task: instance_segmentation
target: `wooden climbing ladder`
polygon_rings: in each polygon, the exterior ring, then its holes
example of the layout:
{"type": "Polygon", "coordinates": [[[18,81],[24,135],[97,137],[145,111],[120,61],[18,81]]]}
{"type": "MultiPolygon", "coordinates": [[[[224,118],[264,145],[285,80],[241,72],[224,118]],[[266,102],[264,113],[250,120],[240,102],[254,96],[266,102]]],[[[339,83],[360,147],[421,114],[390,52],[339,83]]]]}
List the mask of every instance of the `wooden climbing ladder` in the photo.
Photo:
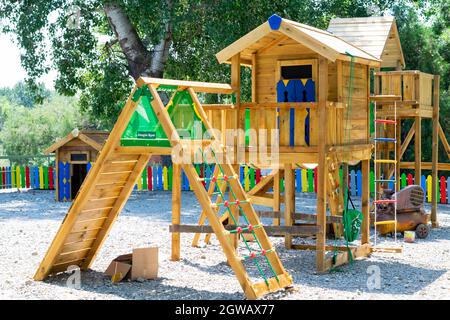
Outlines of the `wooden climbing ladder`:
{"type": "MultiPolygon", "coordinates": [[[[175,86],[177,91],[187,91],[195,104],[196,110],[207,130],[212,128],[194,90],[202,92],[214,92],[214,90],[232,91],[228,85],[146,78],[140,78],[110,135],[79,191],[43,260],[35,274],[35,280],[42,280],[50,275],[66,271],[69,266],[78,266],[84,270],[90,267],[117,217],[130,195],[138,178],[147,164],[152,154],[160,154],[174,147],[181,147],[180,152],[190,152],[180,137],[168,111],[162,102],[156,90],[160,86],[175,86]],[[120,145],[121,138],[136,109],[144,92],[158,121],[170,143],[170,148],[146,146],[125,147],[120,145]]],[[[222,248],[247,298],[254,299],[292,285],[292,278],[285,270],[267,235],[232,166],[227,160],[226,152],[220,143],[214,148],[212,143],[205,148],[212,156],[212,161],[216,166],[216,171],[210,182],[216,186],[216,191],[208,193],[192,162],[180,164],[183,169],[222,248]],[[232,230],[226,229],[221,221],[220,208],[230,213],[234,226],[232,230]],[[256,265],[258,276],[252,278],[247,271],[249,264],[256,265]],[[244,238],[242,233],[251,233],[255,240],[253,248],[244,238]],[[235,245],[231,239],[242,236],[243,241],[240,247],[235,245]],[[212,201],[213,195],[218,195],[223,201],[212,201]],[[226,161],[219,161],[218,154],[223,155],[226,161]],[[239,224],[239,215],[243,218],[243,224],[239,224]],[[241,253],[242,246],[247,250],[246,254],[241,253]]],[[[219,141],[213,134],[210,142],[219,141]]],[[[206,151],[202,151],[203,158],[206,151]]]]}

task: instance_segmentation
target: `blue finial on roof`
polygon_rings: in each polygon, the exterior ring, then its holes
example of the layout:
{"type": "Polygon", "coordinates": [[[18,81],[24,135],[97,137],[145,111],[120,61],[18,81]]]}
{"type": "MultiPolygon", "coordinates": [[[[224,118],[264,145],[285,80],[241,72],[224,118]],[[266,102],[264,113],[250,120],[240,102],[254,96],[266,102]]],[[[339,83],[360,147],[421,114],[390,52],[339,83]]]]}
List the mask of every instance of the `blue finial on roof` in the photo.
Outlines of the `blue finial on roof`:
{"type": "Polygon", "coordinates": [[[275,14],[273,14],[268,20],[270,26],[272,30],[278,30],[280,26],[282,19],[281,17],[275,14]]]}

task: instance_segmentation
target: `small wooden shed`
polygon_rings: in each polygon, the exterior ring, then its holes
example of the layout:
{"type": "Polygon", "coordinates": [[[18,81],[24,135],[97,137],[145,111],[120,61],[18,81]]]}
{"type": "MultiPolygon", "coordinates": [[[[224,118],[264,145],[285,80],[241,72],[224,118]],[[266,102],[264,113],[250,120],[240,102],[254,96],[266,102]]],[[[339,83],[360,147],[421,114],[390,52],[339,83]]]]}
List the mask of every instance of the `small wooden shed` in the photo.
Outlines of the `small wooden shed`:
{"type": "Polygon", "coordinates": [[[92,164],[96,161],[98,154],[110,133],[104,131],[86,130],[79,131],[78,129],[75,129],[65,137],[57,141],[44,151],[46,154],[55,153],[56,180],[55,187],[57,201],[69,201],[74,199],[90,168],[92,164]]]}
{"type": "Polygon", "coordinates": [[[405,69],[405,61],[400,40],[395,18],[391,16],[383,16],[381,17],[340,18],[333,18],[329,24],[328,31],[340,37],[381,60],[381,68],[388,68],[405,69]]]}

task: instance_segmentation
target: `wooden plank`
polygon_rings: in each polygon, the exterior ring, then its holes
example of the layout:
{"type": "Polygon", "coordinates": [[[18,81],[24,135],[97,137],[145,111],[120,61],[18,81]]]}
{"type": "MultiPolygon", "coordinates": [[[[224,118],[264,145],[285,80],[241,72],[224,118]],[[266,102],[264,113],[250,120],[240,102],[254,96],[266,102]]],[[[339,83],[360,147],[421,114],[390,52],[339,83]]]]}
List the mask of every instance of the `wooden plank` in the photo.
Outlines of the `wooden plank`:
{"type": "MultiPolygon", "coordinates": [[[[295,221],[302,220],[300,221],[310,222],[314,222],[314,224],[317,220],[317,215],[315,214],[303,213],[296,212],[292,214],[295,221]]],[[[279,211],[272,211],[258,210],[256,211],[258,215],[258,216],[268,218],[279,218],[284,219],[284,218],[283,214],[279,211]]],[[[326,222],[327,224],[336,223],[342,223],[342,217],[338,216],[333,216],[327,215],[326,222]]]]}
{"type": "Polygon", "coordinates": [[[99,155],[95,165],[91,169],[83,183],[78,193],[78,195],[74,201],[49,248],[44,258],[40,264],[34,276],[34,280],[42,280],[46,278],[51,270],[55,260],[67,238],[69,237],[73,225],[78,217],[78,215],[90,197],[95,188],[94,187],[98,182],[101,165],[98,164],[108,160],[117,141],[118,141],[136,108],[138,102],[131,100],[137,87],[135,87],[129,97],[108,139],[99,155]]]}
{"type": "MultiPolygon", "coordinates": [[[[450,163],[438,163],[437,166],[438,171],[450,171],[450,163]]],[[[415,162],[402,162],[400,165],[402,169],[414,169],[415,167],[415,162]]],[[[421,162],[421,166],[422,170],[432,170],[432,162],[421,162]]]]}
{"type": "MultiPolygon", "coordinates": [[[[268,236],[272,236],[289,235],[304,236],[308,236],[315,235],[319,232],[317,227],[313,225],[303,225],[301,226],[263,226],[268,236]]],[[[169,232],[174,233],[194,233],[209,234],[214,233],[214,229],[209,225],[169,225],[169,232]]],[[[222,227],[228,231],[237,229],[235,225],[226,225],[222,227]]],[[[243,233],[251,233],[248,231],[243,231],[243,233]]]]}
{"type": "MultiPolygon", "coordinates": [[[[337,256],[335,259],[331,257],[326,260],[325,265],[325,270],[328,270],[332,268],[332,267],[336,267],[347,263],[350,261],[349,255],[347,251],[342,251],[337,254],[337,256]]],[[[352,253],[353,259],[358,259],[363,257],[367,257],[371,252],[371,248],[369,244],[365,244],[360,246],[356,247],[350,249],[352,253]]]]}
{"type": "Polygon", "coordinates": [[[316,52],[325,58],[333,62],[338,58],[339,54],[338,52],[324,43],[320,42],[294,26],[293,26],[288,22],[286,22],[284,18],[280,26],[279,31],[284,34],[297,41],[308,48],[316,52]]]}
{"type": "Polygon", "coordinates": [[[267,35],[272,32],[272,31],[268,22],[265,22],[233,43],[216,54],[216,57],[219,63],[223,63],[242,51],[252,44],[263,38],[267,35]]]}
{"type": "Polygon", "coordinates": [[[86,269],[90,267],[94,260],[100,248],[104,242],[111,229],[113,224],[117,218],[119,214],[123,208],[133,189],[136,182],[137,178],[141,176],[144,169],[150,159],[150,155],[141,155],[133,170],[133,172],[129,175],[125,185],[122,190],[121,193],[114,203],[113,207],[109,213],[108,217],[104,223],[101,230],[97,236],[91,250],[87,255],[81,267],[82,269],[86,269]]]}
{"type": "Polygon", "coordinates": [[[191,88],[197,92],[214,93],[218,93],[229,94],[233,92],[232,88],[229,84],[215,83],[202,82],[194,81],[188,81],[167,79],[144,77],[140,77],[137,81],[138,86],[148,85],[152,85],[156,87],[160,85],[164,85],[175,86],[183,88],[191,88]]]}

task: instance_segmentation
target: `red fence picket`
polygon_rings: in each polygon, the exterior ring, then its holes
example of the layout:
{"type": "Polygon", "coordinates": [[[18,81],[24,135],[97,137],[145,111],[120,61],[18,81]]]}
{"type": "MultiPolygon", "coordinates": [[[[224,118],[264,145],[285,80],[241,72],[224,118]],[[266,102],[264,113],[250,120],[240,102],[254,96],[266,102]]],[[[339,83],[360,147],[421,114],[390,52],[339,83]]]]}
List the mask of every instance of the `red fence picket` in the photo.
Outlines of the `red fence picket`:
{"type": "Polygon", "coordinates": [[[440,199],[442,204],[446,204],[447,203],[446,194],[447,194],[446,189],[446,178],[443,176],[441,176],[440,181],[440,199]]]}

